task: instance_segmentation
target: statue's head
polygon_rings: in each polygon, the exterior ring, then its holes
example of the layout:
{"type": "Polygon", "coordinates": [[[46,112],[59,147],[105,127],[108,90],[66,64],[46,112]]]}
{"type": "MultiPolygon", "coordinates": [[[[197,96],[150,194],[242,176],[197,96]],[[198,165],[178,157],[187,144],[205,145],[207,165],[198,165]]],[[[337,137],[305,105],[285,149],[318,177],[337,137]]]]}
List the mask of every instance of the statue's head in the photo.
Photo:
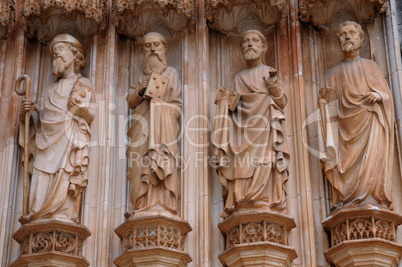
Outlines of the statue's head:
{"type": "Polygon", "coordinates": [[[355,22],[351,21],[346,21],[344,22],[338,26],[337,34],[340,45],[342,52],[351,52],[355,50],[357,50],[361,48],[364,40],[364,32],[362,29],[361,25],[355,22]]]}
{"type": "Polygon", "coordinates": [[[49,46],[49,50],[53,61],[53,74],[58,77],[63,75],[68,68],[73,64],[74,70],[75,73],[79,73],[85,66],[85,51],[81,43],[77,39],[72,36],[68,34],[60,34],[55,37],[51,42],[49,46]]]}
{"type": "Polygon", "coordinates": [[[265,37],[260,31],[256,30],[249,30],[244,33],[244,34],[242,38],[241,47],[241,51],[246,61],[253,60],[260,58],[262,59],[262,62],[264,62],[265,56],[266,50],[267,52],[268,45],[267,41],[265,37]]]}
{"type": "Polygon", "coordinates": [[[154,32],[150,32],[143,37],[142,44],[142,51],[144,55],[143,66],[143,70],[144,74],[149,75],[153,72],[161,74],[166,70],[167,64],[167,52],[168,48],[166,39],[161,34],[154,32]]]}

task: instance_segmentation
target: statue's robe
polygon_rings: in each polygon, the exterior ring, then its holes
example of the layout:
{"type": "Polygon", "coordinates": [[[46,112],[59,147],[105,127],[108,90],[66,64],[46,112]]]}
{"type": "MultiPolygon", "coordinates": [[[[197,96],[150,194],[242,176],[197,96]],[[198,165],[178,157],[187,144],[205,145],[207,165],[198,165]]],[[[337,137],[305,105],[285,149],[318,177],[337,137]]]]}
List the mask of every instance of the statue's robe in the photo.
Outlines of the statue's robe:
{"type": "Polygon", "coordinates": [[[326,78],[326,86],[335,88],[337,102],[335,102],[337,113],[337,132],[325,134],[337,135],[338,141],[331,149],[336,151],[337,157],[335,163],[322,159],[325,174],[332,186],[332,203],[334,207],[347,203],[362,204],[368,203],[381,205],[387,207],[392,203],[391,190],[392,176],[391,178],[394,143],[394,109],[390,90],[380,70],[374,61],[362,58],[358,58],[352,61],[343,62],[331,69],[326,78]],[[368,105],[363,97],[370,92],[378,93],[382,100],[368,105]]]}
{"type": "Polygon", "coordinates": [[[269,77],[271,68],[264,65],[242,71],[235,78],[235,90],[242,96],[234,112],[229,111],[227,99],[221,99],[218,103],[213,139],[214,153],[220,160],[217,171],[220,183],[224,186],[224,196],[226,200],[225,208],[222,217],[227,217],[234,211],[246,208],[264,208],[274,210],[281,210],[285,208],[286,198],[285,184],[288,176],[289,155],[284,132],[284,124],[285,116],[283,110],[287,102],[286,96],[283,92],[278,98],[271,95],[263,78],[264,76],[269,77]]]}
{"type": "MultiPolygon", "coordinates": [[[[37,105],[37,112],[32,112],[31,145],[29,149],[32,154],[33,169],[29,171],[32,175],[29,196],[29,215],[31,221],[49,219],[55,219],[78,222],[79,209],[81,202],[81,193],[88,183],[89,147],[91,136],[89,124],[94,119],[93,105],[95,105],[95,98],[90,81],[79,75],[68,78],[60,78],[46,87],[42,93],[37,105]],[[88,103],[82,103],[89,108],[85,118],[78,116],[68,109],[68,105],[73,87],[76,82],[81,82],[91,90],[88,103]]],[[[24,147],[24,131],[20,131],[20,145],[24,147]]]]}
{"type": "Polygon", "coordinates": [[[181,115],[182,102],[181,101],[181,85],[177,71],[173,68],[168,66],[161,75],[169,79],[165,94],[159,98],[155,98],[151,99],[138,95],[138,90],[141,84],[145,79],[149,80],[149,76],[141,73],[137,79],[137,83],[133,90],[128,94],[127,99],[128,106],[132,109],[131,120],[132,124],[129,129],[127,134],[130,138],[130,142],[126,153],[129,163],[127,177],[131,185],[131,202],[134,208],[134,212],[149,210],[156,206],[161,206],[166,210],[173,214],[178,214],[177,209],[177,204],[179,193],[179,178],[178,169],[180,164],[179,151],[179,134],[180,128],[179,119],[181,115]]]}

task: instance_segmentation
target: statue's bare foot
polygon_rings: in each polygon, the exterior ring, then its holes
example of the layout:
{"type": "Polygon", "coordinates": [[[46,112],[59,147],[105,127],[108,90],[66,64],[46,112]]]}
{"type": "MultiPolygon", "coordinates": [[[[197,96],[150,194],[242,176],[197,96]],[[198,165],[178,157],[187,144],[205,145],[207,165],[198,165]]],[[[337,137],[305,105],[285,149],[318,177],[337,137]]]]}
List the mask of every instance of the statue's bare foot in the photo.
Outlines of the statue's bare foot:
{"type": "Polygon", "coordinates": [[[19,218],[19,222],[23,225],[30,222],[30,215],[24,215],[19,218]]]}

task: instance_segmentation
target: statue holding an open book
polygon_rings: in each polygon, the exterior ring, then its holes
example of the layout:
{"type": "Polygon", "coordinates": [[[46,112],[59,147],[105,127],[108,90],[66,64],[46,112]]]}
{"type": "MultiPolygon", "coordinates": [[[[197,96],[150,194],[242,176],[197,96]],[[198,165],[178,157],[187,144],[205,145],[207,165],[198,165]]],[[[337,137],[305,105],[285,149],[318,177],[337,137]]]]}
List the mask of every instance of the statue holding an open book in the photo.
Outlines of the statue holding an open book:
{"type": "Polygon", "coordinates": [[[364,41],[364,33],[360,25],[354,22],[347,21],[338,26],[338,36],[341,49],[344,54],[344,60],[329,71],[326,78],[326,88],[321,88],[319,104],[321,116],[321,126],[325,148],[325,152],[321,157],[324,173],[331,185],[332,191],[332,208],[341,208],[346,206],[371,205],[386,207],[390,207],[392,200],[391,192],[393,151],[394,147],[394,111],[391,93],[380,69],[374,61],[359,57],[359,51],[364,41]]]}
{"type": "Polygon", "coordinates": [[[275,69],[263,64],[265,53],[268,47],[265,36],[257,30],[249,30],[242,37],[241,50],[248,67],[237,75],[234,82],[234,90],[221,87],[218,92],[215,102],[217,106],[217,115],[215,119],[215,128],[213,136],[214,153],[219,159],[219,165],[217,172],[224,189],[224,195],[226,202],[224,210],[221,216],[225,218],[236,211],[253,210],[280,211],[285,208],[286,200],[285,184],[288,176],[289,153],[284,133],[284,108],[287,102],[287,98],[278,80],[278,74],[275,69]]]}
{"type": "Polygon", "coordinates": [[[167,41],[160,33],[150,32],[143,37],[142,50],[144,55],[143,68],[127,97],[127,103],[132,112],[132,124],[127,134],[131,139],[127,150],[128,164],[129,162],[127,177],[131,185],[131,202],[134,208],[134,213],[141,212],[153,212],[174,215],[178,214],[177,206],[179,191],[179,156],[178,137],[180,129],[179,120],[181,113],[181,86],[177,70],[167,65],[166,55],[167,49],[167,41]]]}

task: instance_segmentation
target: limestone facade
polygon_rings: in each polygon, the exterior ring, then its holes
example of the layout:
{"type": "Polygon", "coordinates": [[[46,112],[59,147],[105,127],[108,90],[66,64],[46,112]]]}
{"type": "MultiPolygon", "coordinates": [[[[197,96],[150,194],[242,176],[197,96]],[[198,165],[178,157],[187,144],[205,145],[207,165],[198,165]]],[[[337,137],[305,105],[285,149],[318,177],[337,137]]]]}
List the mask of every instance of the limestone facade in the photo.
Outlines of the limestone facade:
{"type": "MultiPolygon", "coordinates": [[[[63,235],[77,242],[70,259],[74,258],[75,266],[160,266],[249,266],[253,264],[260,266],[367,266],[370,262],[378,266],[401,266],[402,246],[401,220],[402,208],[402,125],[402,64],[401,60],[402,20],[400,0],[342,0],[169,0],[165,1],[113,0],[78,1],[72,0],[0,0],[0,257],[0,266],[23,263],[38,258],[33,254],[32,239],[43,232],[56,245],[55,236],[63,235]],[[45,225],[22,227],[18,220],[23,214],[23,183],[24,179],[23,152],[18,144],[21,98],[14,91],[15,80],[24,73],[31,78],[31,101],[38,101],[47,85],[54,81],[48,45],[55,36],[62,33],[72,34],[82,44],[86,54],[86,68],[80,73],[91,82],[96,101],[95,117],[91,125],[91,146],[88,183],[82,197],[77,230],[66,224],[50,222],[45,225]],[[352,209],[336,213],[332,208],[331,185],[321,171],[320,152],[322,148],[318,104],[320,88],[325,87],[325,77],[329,70],[340,63],[343,57],[336,35],[337,26],[348,19],[361,24],[365,37],[359,56],[376,62],[390,89],[393,100],[395,125],[392,176],[391,209],[352,209]],[[280,84],[288,100],[284,109],[284,137],[288,146],[289,160],[284,209],[280,214],[255,210],[232,215],[224,220],[221,216],[225,206],[222,184],[218,181],[217,162],[211,143],[217,106],[213,103],[220,87],[235,89],[235,76],[248,66],[239,48],[242,35],[249,29],[256,29],[266,36],[267,48],[263,62],[277,70],[280,84]],[[126,97],[142,69],[142,36],[150,32],[158,32],[167,39],[167,64],[177,70],[181,86],[182,111],[179,150],[180,160],[177,207],[178,215],[174,219],[154,214],[140,218],[124,217],[134,210],[130,198],[130,183],[127,179],[128,164],[141,164],[142,158],[127,160],[126,151],[130,140],[127,133],[132,123],[126,97]],[[157,248],[151,253],[147,248],[149,238],[153,238],[157,248]],[[163,231],[173,231],[172,238],[177,238],[172,246],[163,231]],[[133,249],[143,241],[145,248],[133,249]],[[134,236],[143,230],[144,237],[134,236]],[[60,228],[67,233],[59,234],[60,228]]],[[[48,257],[46,266],[59,266],[68,255],[55,253],[48,257]]]]}

